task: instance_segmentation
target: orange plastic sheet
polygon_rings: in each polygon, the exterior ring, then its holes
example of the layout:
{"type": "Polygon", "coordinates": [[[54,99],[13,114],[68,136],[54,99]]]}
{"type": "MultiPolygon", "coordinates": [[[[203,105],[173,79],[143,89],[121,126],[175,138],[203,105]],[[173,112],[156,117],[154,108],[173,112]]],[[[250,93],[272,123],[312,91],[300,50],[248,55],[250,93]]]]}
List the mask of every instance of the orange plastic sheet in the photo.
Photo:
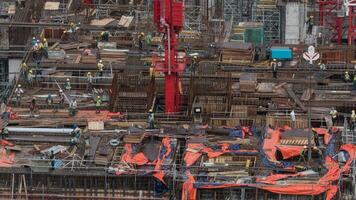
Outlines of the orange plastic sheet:
{"type": "Polygon", "coordinates": [[[301,152],[304,148],[303,146],[285,146],[279,145],[275,147],[277,147],[277,148],[281,153],[283,157],[283,159],[287,159],[297,156],[299,156],[301,152]]]}
{"type": "Polygon", "coordinates": [[[354,145],[350,144],[345,144],[340,147],[341,152],[342,151],[344,151],[348,152],[349,155],[349,159],[348,160],[342,169],[343,174],[344,173],[348,173],[350,171],[350,167],[352,163],[355,158],[355,154],[356,148],[354,145]]]}
{"type": "Polygon", "coordinates": [[[165,147],[166,151],[162,158],[161,159],[159,154],[158,157],[157,162],[155,166],[155,170],[159,170],[164,161],[170,154],[172,150],[170,146],[170,141],[171,141],[169,137],[164,137],[166,138],[163,138],[161,147],[160,152],[161,152],[163,147],[164,149],[165,147]]]}
{"type": "Polygon", "coordinates": [[[163,171],[158,171],[159,170],[160,170],[162,165],[169,155],[171,154],[172,150],[170,146],[171,139],[168,137],[164,137],[166,138],[163,138],[161,147],[160,152],[161,152],[163,147],[164,149],[165,147],[166,151],[162,158],[161,159],[159,154],[157,161],[157,162],[154,169],[159,172],[154,173],[153,176],[159,180],[166,185],[167,185],[163,178],[164,178],[165,174],[163,171]]]}
{"type": "Polygon", "coordinates": [[[185,154],[184,159],[186,166],[188,167],[192,165],[200,158],[202,154],[201,151],[204,147],[204,145],[200,143],[189,143],[187,146],[188,148],[185,154]]]}
{"type": "Polygon", "coordinates": [[[15,154],[16,156],[15,152],[6,153],[8,152],[6,151],[5,147],[2,147],[0,150],[0,167],[11,167],[14,162],[15,154]]]}
{"type": "Polygon", "coordinates": [[[130,163],[139,165],[143,165],[149,162],[148,161],[148,160],[143,153],[139,153],[135,155],[132,155],[132,145],[130,144],[125,144],[125,152],[122,156],[122,161],[126,163],[130,163]]]}
{"type": "Polygon", "coordinates": [[[270,134],[270,138],[268,138],[264,139],[263,148],[263,149],[265,153],[271,161],[275,161],[277,160],[275,154],[276,156],[276,149],[277,151],[276,144],[277,146],[280,142],[280,135],[281,133],[279,129],[274,129],[276,130],[270,129],[269,128],[267,132],[269,136],[270,134]]]}
{"type": "Polygon", "coordinates": [[[193,176],[189,171],[186,171],[186,174],[188,178],[183,184],[182,189],[182,200],[196,200],[196,197],[197,189],[195,188],[194,187],[195,180],[193,176]]]}
{"type": "Polygon", "coordinates": [[[153,172],[153,177],[155,177],[156,178],[164,184],[166,185],[168,184],[164,181],[163,177],[164,179],[165,173],[163,171],[159,171],[154,173],[153,172]]]}

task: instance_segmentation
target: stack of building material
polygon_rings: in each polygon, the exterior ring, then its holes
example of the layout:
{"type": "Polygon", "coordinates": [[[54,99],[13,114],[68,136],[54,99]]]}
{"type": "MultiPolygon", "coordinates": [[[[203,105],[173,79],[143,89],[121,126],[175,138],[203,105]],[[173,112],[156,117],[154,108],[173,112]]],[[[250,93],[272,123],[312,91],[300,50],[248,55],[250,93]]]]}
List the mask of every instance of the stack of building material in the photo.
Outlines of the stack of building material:
{"type": "Polygon", "coordinates": [[[103,61],[110,62],[123,62],[125,63],[128,57],[127,53],[128,51],[129,50],[121,49],[102,49],[99,51],[100,57],[103,61]]]}
{"type": "Polygon", "coordinates": [[[96,64],[97,60],[97,53],[95,49],[85,49],[82,55],[81,59],[81,63],[88,64],[96,64]]]}
{"type": "Polygon", "coordinates": [[[121,26],[126,28],[130,26],[134,18],[133,16],[125,16],[123,15],[118,23],[118,26],[121,26]]]}
{"type": "Polygon", "coordinates": [[[241,73],[240,78],[240,91],[243,92],[255,92],[257,85],[257,74],[253,73],[241,73]]]}
{"type": "Polygon", "coordinates": [[[71,42],[73,43],[61,44],[59,45],[61,49],[68,50],[78,49],[82,48],[86,48],[90,46],[90,44],[85,42],[83,43],[79,43],[71,42]]]}
{"type": "Polygon", "coordinates": [[[257,3],[257,8],[264,9],[272,9],[276,8],[276,2],[278,1],[274,0],[260,0],[258,4],[257,3]]]}
{"type": "Polygon", "coordinates": [[[132,143],[137,144],[141,143],[145,135],[143,134],[128,134],[130,135],[126,135],[123,140],[125,144],[126,143],[132,143]]]}
{"type": "Polygon", "coordinates": [[[245,64],[247,65],[252,63],[254,58],[254,48],[252,43],[246,43],[228,42],[230,43],[225,43],[221,45],[221,60],[223,63],[238,64],[245,64]]]}
{"type": "Polygon", "coordinates": [[[66,58],[66,52],[64,50],[61,50],[57,51],[48,51],[48,58],[42,61],[45,62],[53,62],[62,61],[64,62],[66,58]]]}
{"type": "Polygon", "coordinates": [[[92,20],[90,23],[90,25],[100,27],[116,27],[118,25],[118,21],[116,19],[112,18],[105,18],[100,20],[96,19],[92,20]]]}

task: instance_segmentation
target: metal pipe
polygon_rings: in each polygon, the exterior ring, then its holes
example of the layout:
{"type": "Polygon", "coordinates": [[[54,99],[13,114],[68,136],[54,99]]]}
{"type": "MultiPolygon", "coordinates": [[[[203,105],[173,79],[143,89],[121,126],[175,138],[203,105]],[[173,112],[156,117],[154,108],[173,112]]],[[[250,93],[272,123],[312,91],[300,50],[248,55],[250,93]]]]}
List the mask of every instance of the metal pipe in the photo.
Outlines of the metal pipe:
{"type": "Polygon", "coordinates": [[[170,38],[170,28],[171,27],[167,26],[167,30],[168,38],[167,37],[168,41],[168,75],[171,75],[171,45],[170,41],[171,43],[170,38]]]}
{"type": "Polygon", "coordinates": [[[17,127],[7,127],[7,128],[10,133],[13,132],[19,132],[36,133],[59,133],[68,134],[72,132],[73,130],[74,129],[64,128],[35,128],[17,127]]]}

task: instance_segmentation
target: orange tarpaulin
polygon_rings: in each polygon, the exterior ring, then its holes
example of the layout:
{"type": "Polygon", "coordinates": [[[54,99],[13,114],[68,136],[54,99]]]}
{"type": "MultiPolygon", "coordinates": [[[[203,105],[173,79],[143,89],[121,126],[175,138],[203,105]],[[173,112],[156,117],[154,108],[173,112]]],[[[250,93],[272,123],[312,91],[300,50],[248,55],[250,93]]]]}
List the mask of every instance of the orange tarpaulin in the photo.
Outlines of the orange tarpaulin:
{"type": "Polygon", "coordinates": [[[15,154],[16,156],[15,152],[6,153],[8,152],[6,150],[3,146],[0,150],[0,167],[11,167],[14,162],[15,154]]]}
{"type": "Polygon", "coordinates": [[[164,184],[166,185],[168,184],[164,181],[163,177],[164,179],[165,173],[161,171],[159,171],[154,173],[153,172],[153,177],[157,178],[159,180],[164,184]]]}
{"type": "Polygon", "coordinates": [[[188,170],[186,173],[186,174],[188,177],[188,179],[183,183],[182,194],[182,200],[195,200],[196,198],[197,189],[195,188],[194,187],[195,180],[194,178],[188,170]]]}
{"type": "Polygon", "coordinates": [[[331,136],[328,131],[327,129],[323,128],[313,128],[313,129],[317,134],[325,136],[324,137],[324,143],[327,144],[328,144],[331,138],[331,136]]]}
{"type": "Polygon", "coordinates": [[[283,157],[283,159],[288,159],[293,157],[298,156],[302,153],[300,152],[305,148],[302,146],[285,146],[280,145],[276,146],[277,148],[281,153],[283,157]]]}
{"type": "Polygon", "coordinates": [[[130,144],[125,144],[125,152],[122,156],[122,161],[126,163],[130,163],[139,165],[143,165],[149,162],[148,161],[148,160],[143,153],[139,153],[133,156],[132,153],[132,145],[130,144]]]}

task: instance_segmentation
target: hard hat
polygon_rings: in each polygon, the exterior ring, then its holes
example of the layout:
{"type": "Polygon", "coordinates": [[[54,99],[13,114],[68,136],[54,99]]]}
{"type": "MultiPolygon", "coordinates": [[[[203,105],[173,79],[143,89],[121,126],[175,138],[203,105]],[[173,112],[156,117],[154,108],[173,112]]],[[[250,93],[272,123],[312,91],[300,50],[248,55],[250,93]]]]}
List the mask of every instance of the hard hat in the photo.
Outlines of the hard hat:
{"type": "Polygon", "coordinates": [[[102,60],[99,60],[99,63],[102,63],[102,60]]]}
{"type": "Polygon", "coordinates": [[[345,71],[345,74],[348,74],[348,71],[345,71]]]}
{"type": "Polygon", "coordinates": [[[192,58],[197,59],[197,56],[195,56],[192,58]]]}
{"type": "Polygon", "coordinates": [[[37,98],[35,97],[31,98],[34,100],[37,98]]]}
{"type": "Polygon", "coordinates": [[[31,68],[29,71],[31,74],[33,72],[31,68]]]}
{"type": "Polygon", "coordinates": [[[37,42],[40,42],[38,39],[37,42]]]}
{"type": "Polygon", "coordinates": [[[139,33],[142,35],[145,35],[144,32],[139,33]]]}
{"type": "Polygon", "coordinates": [[[91,72],[86,73],[89,74],[91,74],[91,72]]]}
{"type": "Polygon", "coordinates": [[[62,88],[61,90],[60,88],[59,92],[63,92],[62,88]]]}
{"type": "Polygon", "coordinates": [[[34,36],[32,39],[36,39],[34,36]]]}
{"type": "Polygon", "coordinates": [[[276,59],[273,59],[273,61],[276,61],[276,59]]]}
{"type": "Polygon", "coordinates": [[[310,18],[314,18],[313,14],[312,16],[311,14],[310,18]]]}
{"type": "Polygon", "coordinates": [[[69,81],[71,79],[67,78],[66,81],[69,81]]]}
{"type": "Polygon", "coordinates": [[[355,111],[353,108],[352,112],[354,113],[355,111]]]}
{"type": "Polygon", "coordinates": [[[18,84],[18,87],[21,87],[21,84],[18,84]]]}
{"type": "Polygon", "coordinates": [[[69,24],[72,26],[75,24],[72,22],[69,24]]]}
{"type": "Polygon", "coordinates": [[[45,37],[43,40],[46,41],[47,41],[45,37]]]}
{"type": "Polygon", "coordinates": [[[102,97],[98,96],[96,97],[99,99],[102,97]]]}
{"type": "Polygon", "coordinates": [[[153,109],[150,109],[149,112],[152,113],[153,111],[153,109]]]}

